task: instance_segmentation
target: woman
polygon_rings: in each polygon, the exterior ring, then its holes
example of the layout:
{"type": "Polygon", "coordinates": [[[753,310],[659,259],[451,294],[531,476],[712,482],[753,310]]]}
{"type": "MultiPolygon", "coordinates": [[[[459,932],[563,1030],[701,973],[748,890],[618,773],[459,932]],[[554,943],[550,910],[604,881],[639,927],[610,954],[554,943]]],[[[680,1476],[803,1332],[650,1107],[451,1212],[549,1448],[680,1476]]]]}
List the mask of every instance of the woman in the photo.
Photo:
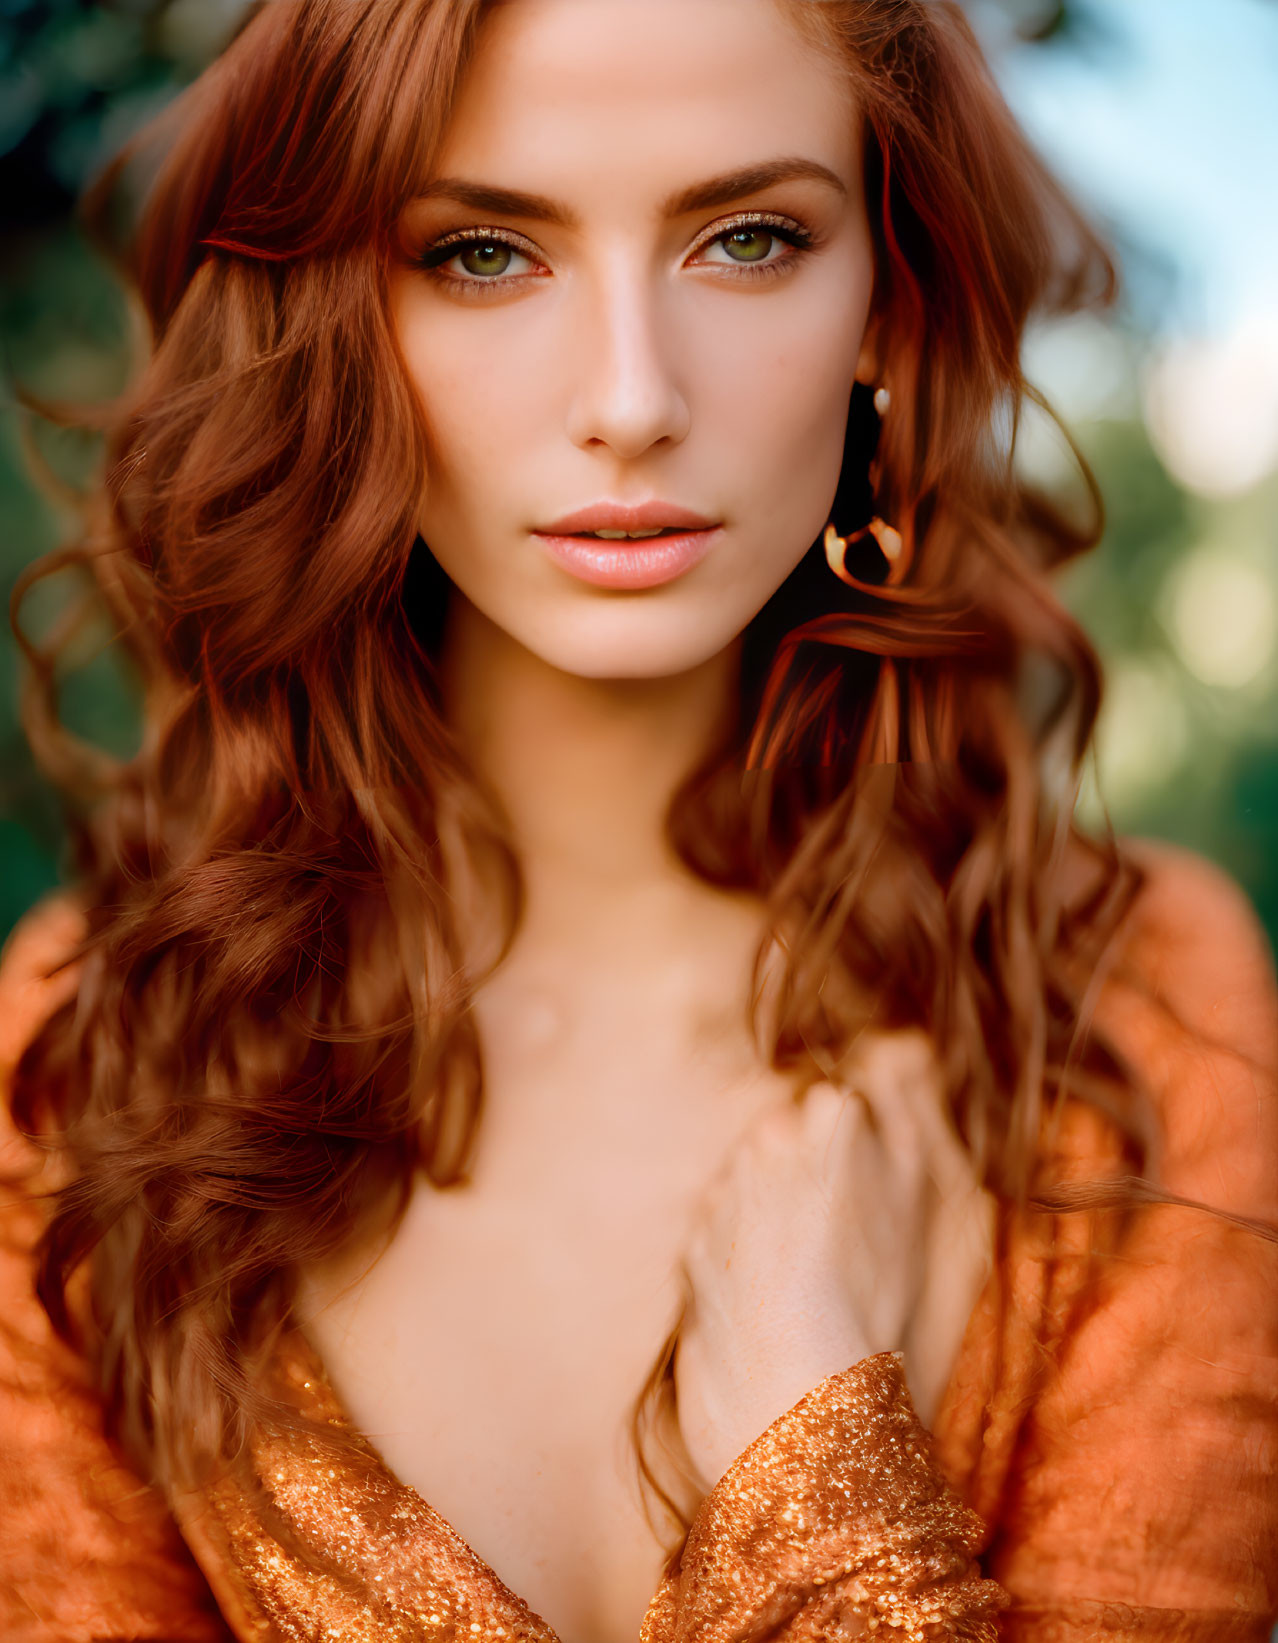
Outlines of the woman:
{"type": "Polygon", "coordinates": [[[56,725],[49,659],[36,651],[31,736],[60,780],[99,783],[78,830],[78,887],[24,924],[5,963],[15,1117],[6,1380],[6,1635],[36,1638],[563,1638],[565,1643],[836,1636],[1263,1639],[1277,1599],[1275,1252],[1275,997],[1264,944],[1237,891],[1195,860],[1082,839],[1068,818],[1098,699],[1094,658],[1044,578],[1087,539],[1019,483],[1007,443],[1025,393],[1018,344],[1029,313],[1107,296],[1107,258],[1016,132],[954,7],[908,0],[273,0],[140,154],[160,156],[126,260],[152,322],[153,356],[110,422],[107,480],[81,551],[148,686],[143,747],[120,771],[80,770],[56,725]]]}

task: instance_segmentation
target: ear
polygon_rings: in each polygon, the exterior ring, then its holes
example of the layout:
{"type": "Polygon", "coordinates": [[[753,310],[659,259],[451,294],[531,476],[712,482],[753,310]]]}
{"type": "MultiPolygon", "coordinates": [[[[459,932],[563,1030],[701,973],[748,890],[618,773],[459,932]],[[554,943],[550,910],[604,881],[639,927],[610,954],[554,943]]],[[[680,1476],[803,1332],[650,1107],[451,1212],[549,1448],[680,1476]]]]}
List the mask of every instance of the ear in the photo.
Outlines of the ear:
{"type": "Polygon", "coordinates": [[[879,329],[875,321],[872,317],[867,325],[863,338],[854,379],[863,385],[872,386],[880,386],[882,379],[882,368],[879,329]]]}

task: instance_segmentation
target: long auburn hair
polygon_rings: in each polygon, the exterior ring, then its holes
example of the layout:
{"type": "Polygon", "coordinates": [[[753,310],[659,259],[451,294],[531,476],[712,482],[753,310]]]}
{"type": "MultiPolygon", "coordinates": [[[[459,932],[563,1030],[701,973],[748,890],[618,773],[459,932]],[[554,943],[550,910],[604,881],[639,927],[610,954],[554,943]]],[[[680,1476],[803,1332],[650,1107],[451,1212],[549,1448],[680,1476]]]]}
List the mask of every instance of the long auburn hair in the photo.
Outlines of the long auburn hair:
{"type": "MultiPolygon", "coordinates": [[[[388,262],[396,218],[431,164],[488,0],[271,0],[186,95],[89,190],[85,215],[107,245],[120,186],[151,166],[137,223],[116,260],[143,303],[152,346],[135,381],[105,415],[106,458],[81,539],[36,563],[19,582],[14,610],[37,579],[71,566],[112,621],[144,692],[139,751],[118,763],[74,740],[57,717],[57,647],[26,640],[25,726],[38,759],[66,797],[74,867],[89,914],[76,1001],[51,1017],[16,1069],[14,1114],[70,1161],[43,1243],[40,1294],[59,1328],[72,1332],[66,1283],[89,1262],[100,1385],[117,1434],[165,1487],[242,1448],[252,1420],[278,1415],[258,1372],[291,1312],[299,1268],[337,1251],[389,1201],[403,1206],[419,1168],[440,1188],[464,1179],[482,1108],[482,1065],[468,1000],[513,939],[522,909],[517,849],[441,713],[434,659],[449,588],[414,526],[428,469],[416,398],[387,313],[388,262]],[[464,962],[458,877],[498,914],[499,938],[479,969],[464,962]]],[[[765,897],[784,959],[773,1019],[761,1030],[758,987],[744,1005],[774,1067],[835,1068],[864,1028],[922,1027],[937,1047],[953,1115],[987,1184],[1014,1201],[1033,1191],[1045,1123],[1069,1087],[1112,1111],[1143,1168],[1149,1135],[1134,1090],[1086,1027],[1083,982],[1118,926],[1137,882],[1111,842],[1078,841],[1070,817],[1100,697],[1095,653],[1048,586],[1048,572],[1094,540],[1100,517],[1075,525],[1017,477],[1012,444],[1030,390],[1019,359],[1028,318],[1111,298],[1111,260],[1012,121],[959,8],[946,0],[778,0],[843,69],[865,131],[865,181],[878,260],[873,313],[894,396],[876,449],[873,413],[855,395],[834,518],[848,532],[875,510],[901,530],[909,574],[889,585],[881,563],[854,558],[855,586],[834,579],[818,542],[744,634],[737,723],[675,796],[666,823],[682,859],[707,882],[765,897]],[[1061,867],[1072,838],[1094,863],[1085,893],[1069,894],[1061,867]]]]}

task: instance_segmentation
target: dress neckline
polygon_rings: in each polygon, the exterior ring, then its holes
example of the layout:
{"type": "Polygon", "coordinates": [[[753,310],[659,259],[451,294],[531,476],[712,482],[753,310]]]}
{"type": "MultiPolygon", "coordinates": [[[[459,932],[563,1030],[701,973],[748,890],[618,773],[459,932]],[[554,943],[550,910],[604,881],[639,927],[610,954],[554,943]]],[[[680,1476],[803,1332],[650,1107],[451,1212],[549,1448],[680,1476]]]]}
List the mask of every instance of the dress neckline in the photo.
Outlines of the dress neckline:
{"type": "MultiPolygon", "coordinates": [[[[752,1632],[763,1614],[786,1619],[807,1603],[840,1593],[880,1614],[882,1599],[917,1623],[912,1636],[946,1625],[946,1635],[979,1635],[973,1627],[1003,1605],[1001,1589],[981,1576],[973,1558],[985,1526],[948,1486],[910,1399],[901,1352],[884,1352],[829,1375],[737,1456],[703,1501],[678,1557],[669,1561],[641,1621],[638,1643],[671,1643],[695,1635],[742,1636],[752,1632]],[[936,1581],[939,1548],[952,1578],[936,1581]]],[[[267,1422],[256,1427],[247,1457],[255,1477],[225,1475],[195,1499],[182,1527],[237,1638],[249,1643],[276,1636],[322,1635],[392,1643],[559,1643],[559,1636],[416,1490],[401,1481],[342,1406],[318,1351],[296,1322],[278,1337],[265,1385],[320,1431],[267,1422]],[[324,1439],[325,1425],[342,1434],[344,1453],[324,1439]]]]}
{"type": "MultiPolygon", "coordinates": [[[[272,1368],[290,1402],[312,1421],[338,1429],[351,1441],[364,1462],[363,1466],[326,1458],[326,1479],[331,1486],[334,1471],[350,1469],[346,1484],[359,1491],[370,1487],[380,1499],[379,1517],[389,1505],[392,1517],[410,1530],[411,1539],[427,1536],[435,1562],[444,1551],[455,1572],[451,1579],[464,1591],[470,1606],[499,1617],[506,1629],[493,1628],[498,1639],[507,1634],[513,1643],[563,1643],[552,1626],[515,1592],[444,1516],[412,1486],[400,1479],[366,1433],[358,1427],[343,1405],[318,1350],[300,1324],[291,1325],[280,1338],[272,1368]]],[[[279,1448],[290,1447],[288,1438],[263,1440],[264,1456],[278,1481],[279,1448]]],[[[430,1573],[423,1568],[423,1587],[430,1573]]]]}
{"type": "MultiPolygon", "coordinates": [[[[278,1336],[268,1375],[288,1404],[313,1423],[339,1431],[347,1447],[345,1456],[318,1438],[284,1428],[259,1429],[251,1445],[268,1512],[247,1517],[232,1499],[222,1522],[231,1529],[252,1590],[276,1593],[271,1602],[295,1602],[301,1593],[280,1557],[265,1518],[288,1519],[312,1553],[338,1568],[341,1587],[349,1591],[348,1575],[381,1597],[394,1615],[415,1617],[414,1643],[438,1643],[463,1637],[474,1643],[563,1643],[556,1632],[420,1493],[398,1475],[344,1406],[318,1349],[299,1319],[293,1318],[278,1336]]],[[[757,1466],[782,1429],[803,1421],[831,1395],[839,1396],[859,1378],[856,1368],[829,1377],[744,1451],[708,1496],[698,1517],[735,1516],[734,1489],[757,1466]]],[[[673,1571],[687,1554],[686,1546],[678,1560],[668,1560],[641,1629],[641,1640],[659,1635],[671,1601],[673,1571]]],[[[805,1433],[803,1442],[822,1448],[816,1433],[805,1433]]],[[[334,1622],[347,1616],[344,1602],[334,1622]]]]}

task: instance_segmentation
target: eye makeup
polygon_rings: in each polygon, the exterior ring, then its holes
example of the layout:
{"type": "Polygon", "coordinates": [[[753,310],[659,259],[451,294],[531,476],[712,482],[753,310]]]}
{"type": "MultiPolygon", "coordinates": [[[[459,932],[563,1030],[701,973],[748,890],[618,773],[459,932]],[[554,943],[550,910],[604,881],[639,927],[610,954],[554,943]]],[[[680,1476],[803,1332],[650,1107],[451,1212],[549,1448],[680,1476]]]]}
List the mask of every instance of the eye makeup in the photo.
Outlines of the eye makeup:
{"type": "MultiPolygon", "coordinates": [[[[713,225],[693,244],[690,254],[694,255],[700,250],[732,236],[756,231],[789,245],[800,253],[811,248],[815,242],[815,236],[796,220],[776,213],[741,213],[713,225]]],[[[769,262],[731,262],[730,266],[745,268],[770,268],[791,263],[799,258],[786,256],[769,262]]]]}
{"type": "MultiPolygon", "coordinates": [[[[438,238],[410,258],[413,265],[441,285],[464,299],[479,299],[508,290],[519,280],[544,277],[548,272],[534,243],[510,228],[478,227],[453,231],[438,238]],[[504,251],[511,253],[502,267],[491,273],[448,273],[446,265],[474,250],[501,258],[504,251]],[[535,265],[539,272],[510,274],[506,270],[514,256],[521,256],[535,265]]],[[[690,259],[705,249],[732,238],[740,240],[752,234],[790,248],[783,256],[754,260],[731,258],[703,262],[694,265],[729,270],[731,281],[774,279],[791,270],[817,242],[817,236],[795,219],[774,212],[743,212],[715,223],[699,236],[689,251],[690,259]]]]}
{"type": "MultiPolygon", "coordinates": [[[[545,270],[536,248],[532,242],[510,229],[485,227],[455,231],[445,234],[411,257],[412,264],[440,284],[448,287],[463,288],[477,286],[506,288],[515,279],[526,278],[528,275],[509,275],[500,269],[495,275],[447,273],[446,264],[472,250],[500,254],[503,250],[522,256],[543,271],[534,277],[543,277],[545,270]]],[[[458,294],[469,296],[471,291],[463,289],[458,294]]]]}

